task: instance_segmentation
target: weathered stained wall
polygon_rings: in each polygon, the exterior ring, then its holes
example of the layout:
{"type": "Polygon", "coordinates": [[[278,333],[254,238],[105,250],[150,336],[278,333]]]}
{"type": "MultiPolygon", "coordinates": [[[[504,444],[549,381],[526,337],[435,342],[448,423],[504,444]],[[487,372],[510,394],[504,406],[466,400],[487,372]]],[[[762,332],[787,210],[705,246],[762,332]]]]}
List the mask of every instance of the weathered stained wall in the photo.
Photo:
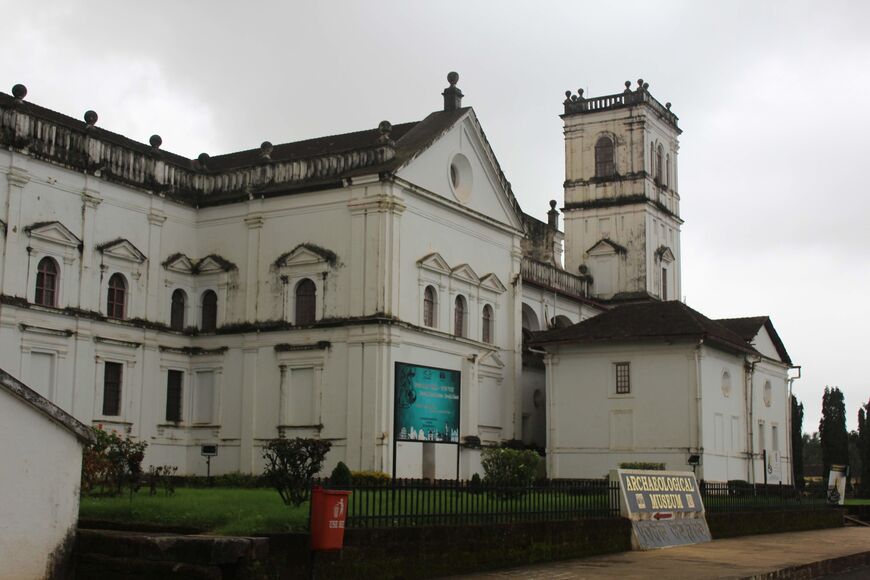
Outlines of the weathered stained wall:
{"type": "Polygon", "coordinates": [[[0,464],[4,468],[0,483],[0,579],[21,580],[63,577],[71,553],[78,513],[82,450],[77,437],[5,390],[0,389],[0,438],[4,443],[0,447],[0,464]]]}

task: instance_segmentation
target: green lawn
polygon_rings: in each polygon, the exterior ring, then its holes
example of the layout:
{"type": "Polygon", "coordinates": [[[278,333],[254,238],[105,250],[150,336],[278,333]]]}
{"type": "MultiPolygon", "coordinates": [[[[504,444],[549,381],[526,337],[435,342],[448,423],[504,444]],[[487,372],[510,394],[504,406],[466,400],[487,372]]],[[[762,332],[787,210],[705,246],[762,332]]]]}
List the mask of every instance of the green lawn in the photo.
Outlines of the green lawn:
{"type": "Polygon", "coordinates": [[[845,501],[845,505],[870,505],[870,499],[864,499],[852,498],[854,499],[847,498],[845,501]]]}
{"type": "Polygon", "coordinates": [[[277,492],[270,489],[209,488],[178,488],[173,496],[156,495],[149,496],[147,490],[142,490],[130,501],[129,496],[106,498],[82,497],[80,507],[80,518],[118,522],[185,527],[223,535],[248,535],[260,533],[283,532],[307,528],[309,511],[307,502],[298,508],[284,505],[277,492]]]}

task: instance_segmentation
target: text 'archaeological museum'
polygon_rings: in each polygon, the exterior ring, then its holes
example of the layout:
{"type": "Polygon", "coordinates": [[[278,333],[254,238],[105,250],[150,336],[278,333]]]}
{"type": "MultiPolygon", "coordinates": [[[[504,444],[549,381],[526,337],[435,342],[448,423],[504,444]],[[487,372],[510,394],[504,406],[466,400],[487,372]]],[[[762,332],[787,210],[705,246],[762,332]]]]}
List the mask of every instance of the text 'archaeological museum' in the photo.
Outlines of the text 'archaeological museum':
{"type": "Polygon", "coordinates": [[[351,469],[393,471],[400,477],[466,478],[480,470],[480,448],[518,440],[545,452],[549,477],[600,477],[622,462],[662,462],[669,469],[692,469],[707,480],[790,481],[788,353],[767,316],[713,321],[681,302],[680,200],[678,174],[678,117],[641,82],[604,97],[568,93],[564,102],[565,184],[561,214],[552,200],[546,224],[522,212],[473,109],[463,106],[457,74],[450,73],[441,109],[410,123],[388,123],[356,132],[191,159],[164,150],[157,134],[145,145],[101,127],[93,110],[78,120],[31,103],[22,84],[0,98],[0,321],[0,367],[86,424],[115,430],[149,443],[144,465],[177,465],[181,474],[205,473],[202,445],[217,445],[212,472],[261,472],[263,443],[277,437],[311,437],[332,441],[326,470],[343,460],[351,469]],[[435,387],[456,395],[456,423],[424,417],[425,427],[396,427],[396,408],[415,401],[396,386],[413,374],[457,384],[435,387]]]}

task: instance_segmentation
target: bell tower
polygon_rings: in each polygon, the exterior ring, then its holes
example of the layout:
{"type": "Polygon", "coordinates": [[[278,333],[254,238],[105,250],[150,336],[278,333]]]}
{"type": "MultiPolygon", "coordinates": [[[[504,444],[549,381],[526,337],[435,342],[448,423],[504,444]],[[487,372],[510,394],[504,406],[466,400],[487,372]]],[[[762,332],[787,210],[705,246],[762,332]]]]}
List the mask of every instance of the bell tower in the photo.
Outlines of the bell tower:
{"type": "Polygon", "coordinates": [[[628,80],[622,93],[586,98],[581,89],[578,94],[566,93],[563,113],[566,164],[564,217],[566,270],[592,277],[590,296],[606,300],[681,299],[680,247],[680,216],[677,170],[678,137],[681,132],[669,102],[663,105],[650,94],[648,84],[639,79],[635,89],[628,80]]]}

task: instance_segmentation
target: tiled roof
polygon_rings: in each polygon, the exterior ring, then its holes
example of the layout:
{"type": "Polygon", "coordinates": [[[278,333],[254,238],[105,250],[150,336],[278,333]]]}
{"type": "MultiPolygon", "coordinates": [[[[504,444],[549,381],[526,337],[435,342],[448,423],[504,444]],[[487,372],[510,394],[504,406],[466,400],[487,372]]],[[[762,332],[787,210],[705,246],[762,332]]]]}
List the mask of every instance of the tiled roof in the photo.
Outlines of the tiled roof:
{"type": "Polygon", "coordinates": [[[715,321],[724,326],[742,337],[746,342],[750,343],[755,338],[762,327],[766,329],[781,360],[789,365],[793,364],[785,348],[784,344],[773,326],[769,316],[758,316],[756,317],[751,317],[724,319],[718,319],[715,321]]]}
{"type": "Polygon", "coordinates": [[[636,304],[625,304],[569,327],[534,333],[531,344],[628,342],[643,341],[700,340],[733,350],[756,354],[755,349],[736,333],[715,321],[710,319],[679,301],[656,301],[636,304]]]}

